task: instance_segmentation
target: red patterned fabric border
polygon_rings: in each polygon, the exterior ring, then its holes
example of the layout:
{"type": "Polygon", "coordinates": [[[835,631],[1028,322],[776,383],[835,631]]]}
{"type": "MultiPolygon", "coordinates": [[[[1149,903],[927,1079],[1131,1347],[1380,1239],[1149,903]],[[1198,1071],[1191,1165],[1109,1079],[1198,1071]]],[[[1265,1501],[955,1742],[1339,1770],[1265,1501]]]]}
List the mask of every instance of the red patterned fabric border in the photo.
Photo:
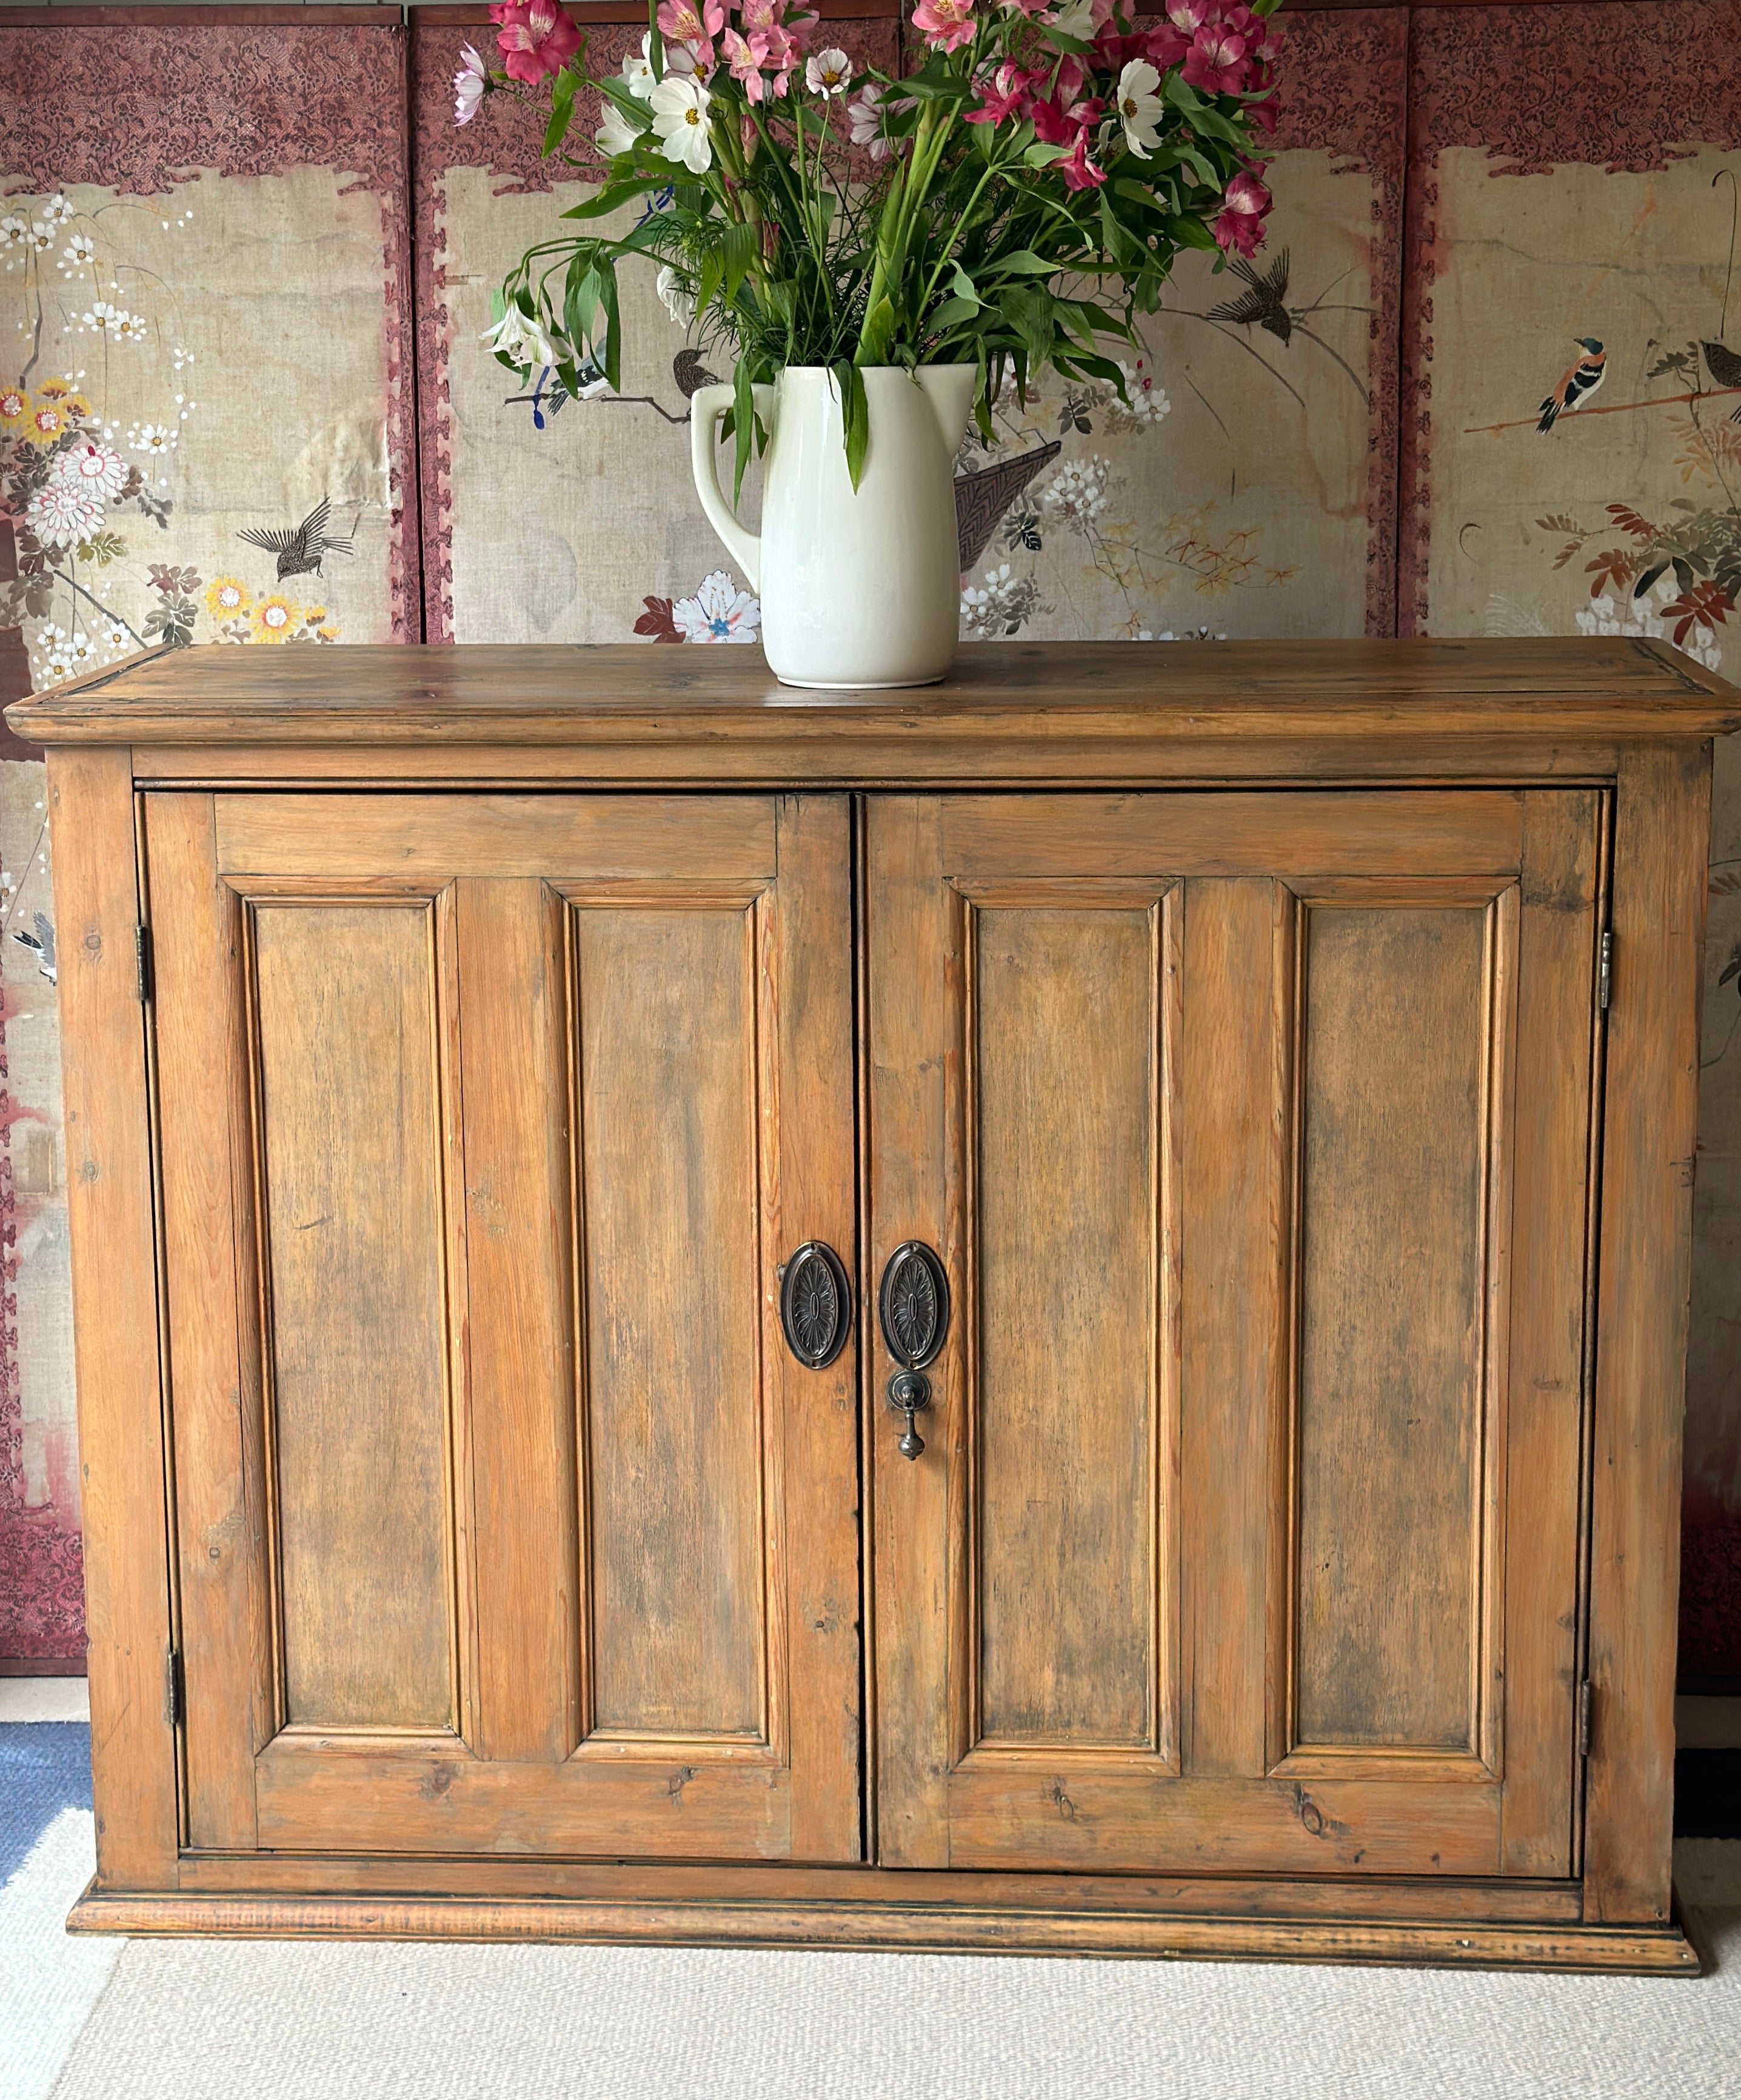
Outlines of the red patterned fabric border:
{"type": "Polygon", "coordinates": [[[1496,177],[1542,173],[1562,165],[1598,165],[1611,172],[1647,172],[1666,166],[1695,141],[1730,149],[1741,143],[1741,0],[1667,0],[1647,8],[1618,0],[1580,8],[1573,33],[1560,33],[1539,5],[1418,8],[1412,14],[1408,194],[1401,379],[1402,415],[1398,632],[1424,634],[1429,617],[1426,585],[1430,526],[1432,286],[1442,267],[1436,166],[1439,153],[1454,146],[1486,148],[1496,177]]]}
{"type": "Polygon", "coordinates": [[[7,28],[0,23],[0,172],[15,186],[38,192],[81,182],[139,195],[160,195],[197,170],[236,176],[275,174],[309,165],[337,169],[381,201],[387,387],[385,417],[394,507],[390,525],[390,588],[394,638],[417,641],[421,630],[415,394],[408,304],[412,287],[408,171],[406,33],[399,25],[265,26],[215,21],[207,25],[7,28]]]}
{"type": "MultiPolygon", "coordinates": [[[[411,69],[411,156],[418,378],[424,633],[431,643],[452,642],[451,435],[447,362],[450,347],[444,313],[446,183],[450,169],[487,168],[496,175],[495,193],[550,190],[553,181],[571,176],[561,161],[546,162],[540,156],[544,121],[531,100],[493,93],[468,126],[456,125],[452,79],[467,43],[495,63],[491,28],[425,25],[414,20],[411,69]]],[[[616,71],[627,51],[639,46],[637,32],[609,27],[588,32],[588,53],[592,66],[616,71]]],[[[597,128],[597,95],[580,98],[574,121],[576,130],[597,128]]]]}
{"type": "Polygon", "coordinates": [[[1316,149],[1338,157],[1344,171],[1369,174],[1377,190],[1373,205],[1373,311],[1369,325],[1367,633],[1381,636],[1395,633],[1398,443],[1399,318],[1401,285],[1408,45],[1408,11],[1399,8],[1351,8],[1289,14],[1275,143],[1280,150],[1316,149]]]}

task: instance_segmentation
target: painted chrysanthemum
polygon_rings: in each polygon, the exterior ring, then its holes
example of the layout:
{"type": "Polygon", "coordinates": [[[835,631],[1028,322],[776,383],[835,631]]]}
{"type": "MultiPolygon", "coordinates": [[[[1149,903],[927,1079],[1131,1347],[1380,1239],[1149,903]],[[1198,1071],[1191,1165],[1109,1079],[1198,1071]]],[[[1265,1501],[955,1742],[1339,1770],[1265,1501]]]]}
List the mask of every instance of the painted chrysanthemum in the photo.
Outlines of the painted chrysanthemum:
{"type": "Polygon", "coordinates": [[[254,640],[262,642],[275,642],[283,641],[297,626],[300,615],[296,606],[281,596],[274,595],[262,600],[252,608],[251,625],[254,640]]]}
{"type": "Polygon", "coordinates": [[[672,616],[686,642],[702,643],[752,642],[756,641],[760,616],[760,602],[749,593],[738,590],[730,572],[722,569],[713,571],[703,580],[694,596],[674,601],[672,616]]]}
{"type": "Polygon", "coordinates": [[[223,620],[248,612],[251,604],[251,593],[240,580],[227,576],[219,576],[210,583],[205,593],[205,604],[214,617],[223,620]]]}
{"type": "Polygon", "coordinates": [[[129,469],[119,453],[95,442],[73,445],[55,461],[51,476],[51,484],[70,483],[90,496],[105,503],[113,501],[126,482],[129,469]]]}
{"type": "Polygon", "coordinates": [[[29,407],[29,396],[20,387],[0,388],[0,426],[9,427],[16,424],[23,418],[29,407]]]}
{"type": "Polygon", "coordinates": [[[88,536],[103,525],[103,504],[76,483],[55,479],[51,480],[32,496],[26,508],[26,521],[38,541],[45,546],[60,548],[70,546],[88,536]]]}
{"type": "Polygon", "coordinates": [[[21,434],[27,442],[41,446],[51,445],[69,427],[69,419],[60,404],[39,400],[33,405],[24,422],[21,434]]]}

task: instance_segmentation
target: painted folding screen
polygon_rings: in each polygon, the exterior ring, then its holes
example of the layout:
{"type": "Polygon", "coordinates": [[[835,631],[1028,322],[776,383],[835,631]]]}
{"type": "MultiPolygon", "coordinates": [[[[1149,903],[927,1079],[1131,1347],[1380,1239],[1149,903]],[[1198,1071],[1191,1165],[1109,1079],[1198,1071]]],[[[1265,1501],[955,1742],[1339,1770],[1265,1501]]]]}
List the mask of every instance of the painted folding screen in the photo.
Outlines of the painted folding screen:
{"type": "MultiPolygon", "coordinates": [[[[1300,13],[1290,24],[1269,246],[1247,276],[1211,274],[1207,258],[1188,254],[1131,367],[1129,407],[1111,389],[1047,381],[1026,404],[1002,403],[994,450],[963,448],[959,504],[970,517],[964,633],[1050,638],[1388,633],[1393,619],[1396,303],[1399,257],[1407,12],[1392,7],[1300,13]]],[[[431,638],[576,641],[716,639],[697,594],[705,578],[722,573],[734,603],[744,590],[695,504],[689,474],[688,398],[707,368],[657,302],[649,271],[624,271],[624,400],[527,399],[479,346],[492,289],[525,247],[561,232],[560,212],[589,188],[540,155],[536,112],[496,95],[465,129],[455,125],[451,81],[464,44],[491,37],[484,9],[441,8],[419,22],[413,80],[427,615],[431,638]]],[[[893,62],[897,25],[890,14],[848,19],[840,10],[828,29],[856,58],[893,62]]],[[[589,30],[593,66],[613,69],[640,33],[623,25],[589,30]]],[[[753,606],[728,638],[754,640],[753,606]]]]}
{"type": "MultiPolygon", "coordinates": [[[[1741,660],[1712,584],[1736,531],[1741,308],[1729,266],[1741,161],[1741,6],[1737,1],[1315,9],[1295,0],[1271,236],[1251,277],[1213,276],[1189,257],[1153,326],[1129,413],[1101,390],[1049,389],[961,463],[975,545],[964,620],[969,633],[1028,636],[1387,633],[1504,633],[1627,628],[1674,637],[1734,677],[1741,660]],[[1540,404],[1587,349],[1602,342],[1602,386],[1542,433],[1540,404]],[[1646,584],[1664,532],[1683,535],[1682,560],[1646,584]]],[[[688,395],[703,370],[641,276],[630,279],[628,403],[526,401],[478,342],[492,282],[561,208],[531,115],[499,97],[464,131],[453,126],[450,77],[465,41],[490,45],[483,7],[420,10],[407,42],[395,9],[309,7],[0,14],[0,393],[24,381],[0,426],[0,697],[142,637],[244,642],[430,639],[712,640],[703,580],[729,572],[687,482],[688,395]],[[33,544],[27,523],[55,431],[23,422],[82,400],[125,478],[105,465],[64,545],[33,544]],[[294,549],[238,536],[293,537],[324,500],[326,519],[294,549]]],[[[81,1632],[61,1145],[41,768],[0,762],[0,1656],[73,1656],[81,1632]]],[[[1690,1676],[1741,1676],[1741,763],[1721,747],[1695,1260],[1682,1663],[1690,1676]]],[[[862,55],[897,50],[887,0],[880,15],[831,15],[831,33],[862,55]]],[[[594,20],[595,55],[611,63],[639,32],[594,20]]]]}
{"type": "MultiPolygon", "coordinates": [[[[1733,0],[1664,0],[1659,5],[1455,7],[1413,11],[1404,313],[1400,611],[1405,633],[1634,633],[1668,638],[1733,679],[1741,676],[1735,605],[1741,589],[1741,258],[1736,239],[1741,168],[1741,7],[1733,0]]],[[[1717,746],[1688,1405],[1681,1659],[1684,1679],[1741,1677],[1741,751],[1734,738],[1717,746]]]]}
{"type": "MultiPolygon", "coordinates": [[[[0,699],[163,640],[279,646],[417,638],[420,620],[410,377],[405,39],[396,9],[307,9],[275,24],[165,8],[151,20],[0,16],[0,699]],[[77,444],[90,468],[75,483],[55,465],[77,444]]],[[[0,765],[3,1008],[0,1008],[0,1657],[72,1658],[83,1651],[54,952],[42,770],[13,740],[0,765]]]]}

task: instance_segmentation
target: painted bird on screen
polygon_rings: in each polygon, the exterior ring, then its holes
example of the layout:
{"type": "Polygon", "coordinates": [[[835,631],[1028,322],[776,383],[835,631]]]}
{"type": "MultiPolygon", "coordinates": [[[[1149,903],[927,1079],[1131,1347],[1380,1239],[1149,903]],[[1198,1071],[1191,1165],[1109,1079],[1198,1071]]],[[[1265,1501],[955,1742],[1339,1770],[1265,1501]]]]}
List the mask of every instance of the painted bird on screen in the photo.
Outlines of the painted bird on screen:
{"type": "Polygon", "coordinates": [[[1606,355],[1603,344],[1593,338],[1576,338],[1582,353],[1542,404],[1538,431],[1549,432],[1559,417],[1585,405],[1601,386],[1606,375],[1606,355]]]}
{"type": "Polygon", "coordinates": [[[321,562],[329,554],[354,554],[354,536],[360,517],[360,509],[350,535],[342,539],[331,536],[327,530],[330,515],[330,502],[324,496],[299,526],[284,530],[249,528],[239,531],[237,537],[276,554],[276,576],[280,580],[307,572],[322,575],[321,562]]]}

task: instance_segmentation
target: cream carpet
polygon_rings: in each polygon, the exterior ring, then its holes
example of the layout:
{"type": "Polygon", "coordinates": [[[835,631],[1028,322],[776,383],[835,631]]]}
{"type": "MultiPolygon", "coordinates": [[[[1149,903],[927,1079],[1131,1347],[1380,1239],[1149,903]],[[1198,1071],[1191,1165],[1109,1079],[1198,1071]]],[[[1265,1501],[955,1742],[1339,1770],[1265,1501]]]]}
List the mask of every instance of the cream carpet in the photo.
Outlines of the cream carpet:
{"type": "Polygon", "coordinates": [[[1381,1971],[1276,1966],[696,1950],[143,1941],[129,1943],[54,2092],[54,2100],[1741,2100],[1741,1842],[1679,1847],[1679,1877],[1715,1972],[1695,1981],[1381,1971]]]}

